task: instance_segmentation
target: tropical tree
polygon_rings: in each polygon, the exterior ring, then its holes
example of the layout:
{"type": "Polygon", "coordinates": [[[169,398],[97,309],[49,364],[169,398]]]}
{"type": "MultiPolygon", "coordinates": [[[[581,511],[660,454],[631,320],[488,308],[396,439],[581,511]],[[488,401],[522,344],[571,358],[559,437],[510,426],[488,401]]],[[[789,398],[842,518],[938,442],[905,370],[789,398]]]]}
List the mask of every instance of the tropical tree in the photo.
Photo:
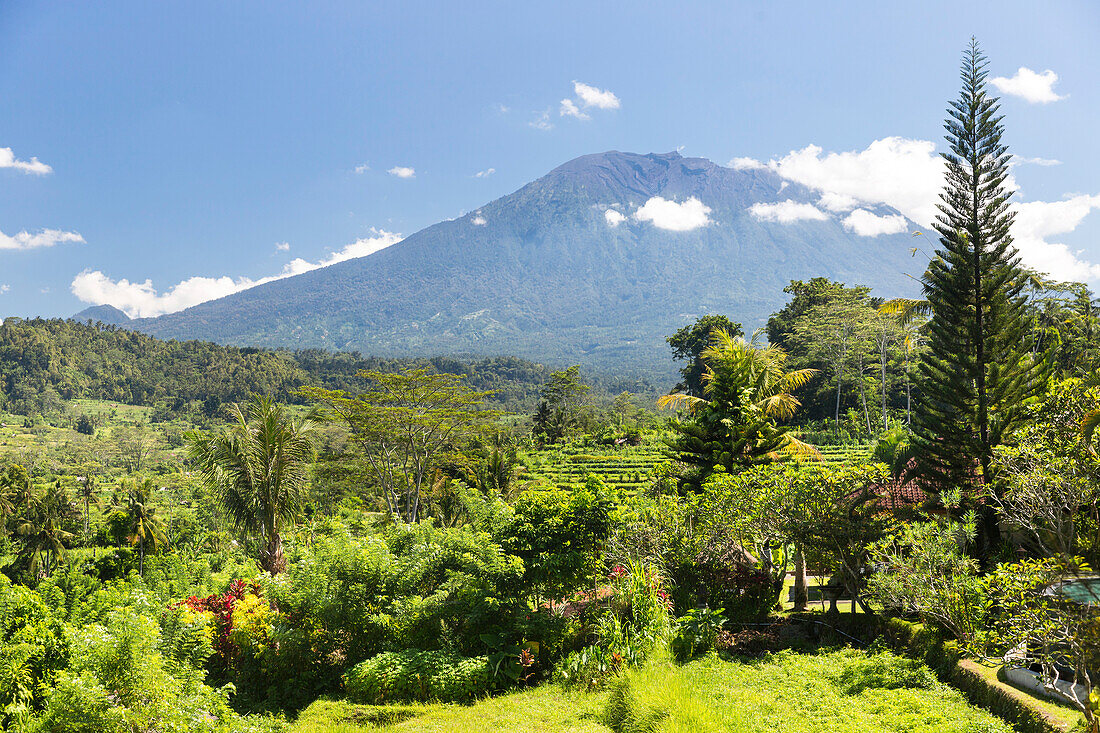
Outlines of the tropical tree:
{"type": "Polygon", "coordinates": [[[140,484],[134,484],[126,487],[124,503],[112,510],[112,518],[123,528],[130,543],[138,546],[139,560],[139,575],[144,576],[144,560],[147,544],[152,546],[154,552],[168,543],[164,525],[151,501],[151,495],[155,487],[152,478],[147,478],[140,484]]]}
{"type": "Polygon", "coordinates": [[[285,407],[264,396],[254,396],[245,407],[235,403],[231,408],[232,426],[215,433],[192,431],[186,434],[191,459],[196,463],[205,485],[217,498],[221,506],[238,530],[254,534],[259,542],[258,561],[262,569],[273,574],[283,573],[286,565],[282,547],[282,532],[286,522],[293,522],[300,512],[308,487],[310,465],[314,456],[312,425],[318,419],[314,411],[300,418],[289,413],[285,407]]]}
{"type": "Polygon", "coordinates": [[[40,496],[32,495],[31,505],[20,521],[16,531],[22,541],[21,555],[27,558],[30,572],[34,578],[45,578],[63,560],[67,550],[66,544],[74,535],[63,528],[72,516],[72,504],[66,490],[59,481],[52,485],[40,496]]]}
{"type": "Polygon", "coordinates": [[[912,425],[912,383],[911,366],[924,341],[923,328],[931,311],[928,301],[921,299],[911,299],[899,298],[886,301],[878,308],[881,314],[895,317],[901,330],[901,342],[904,359],[903,371],[906,401],[906,425],[912,425]]]}
{"type": "Polygon", "coordinates": [[[787,352],[776,346],[759,347],[754,334],[752,342],[718,329],[713,334],[713,344],[701,353],[707,367],[704,376],[704,398],[678,393],[661,397],[657,403],[660,408],[681,408],[687,415],[686,419],[674,418],[670,423],[676,434],[666,441],[671,457],[693,468],[685,478],[685,485],[698,488],[716,466],[732,472],[736,466],[746,466],[773,460],[781,453],[812,452],[812,448],[794,438],[779,421],[789,419],[801,404],[790,392],[804,384],[818,372],[812,369],[786,371],[787,352]]]}
{"type": "Polygon", "coordinates": [[[874,312],[868,299],[867,288],[847,288],[840,285],[819,296],[818,301],[794,320],[788,342],[798,345],[813,361],[825,364],[835,377],[834,421],[839,425],[841,399],[847,369],[851,366],[859,385],[866,417],[866,402],[863,381],[863,366],[871,334],[870,318],[874,312]]]}
{"type": "Polygon", "coordinates": [[[421,495],[425,482],[452,447],[487,432],[490,419],[500,413],[483,408],[484,400],[492,392],[477,392],[468,387],[460,375],[432,373],[422,368],[393,373],[368,370],[358,373],[370,382],[370,390],[355,396],[341,390],[329,390],[313,387],[301,388],[300,393],[324,404],[348,426],[352,437],[362,451],[385,501],[391,517],[398,522],[415,523],[420,519],[421,495]]]}
{"type": "Polygon", "coordinates": [[[703,378],[707,369],[701,353],[710,346],[713,332],[721,330],[732,336],[743,335],[741,324],[733,322],[725,315],[704,315],[691,324],[684,326],[666,340],[673,352],[673,359],[686,362],[680,370],[681,382],[672,390],[697,397],[704,397],[704,385],[703,378]]]}
{"type": "Polygon", "coordinates": [[[533,423],[535,436],[552,443],[568,436],[581,426],[582,407],[590,387],[581,380],[578,364],[563,370],[552,372],[549,379],[542,387],[540,393],[540,401],[533,416],[533,423]]]}
{"type": "MultiPolygon", "coordinates": [[[[1025,401],[1046,388],[1047,360],[1033,356],[1026,342],[1025,300],[1021,293],[1027,282],[1009,233],[1014,216],[1008,205],[1011,191],[1006,185],[1011,157],[1002,141],[1003,127],[997,98],[986,92],[987,60],[973,39],[961,65],[962,89],[958,100],[951,102],[945,124],[950,151],[944,154],[946,181],[935,226],[941,242],[923,277],[924,293],[933,314],[928,325],[928,354],[919,367],[920,382],[914,426],[922,473],[935,485],[967,488],[972,501],[979,488],[999,492],[992,473],[993,450],[1022,419],[1025,401]]],[[[986,553],[1000,540],[994,502],[982,503],[981,528],[986,553]]]]}
{"type": "Polygon", "coordinates": [[[82,505],[83,527],[83,536],[85,543],[90,535],[90,506],[101,507],[103,503],[98,491],[97,482],[94,475],[89,472],[79,481],[77,491],[77,497],[82,505]]]}

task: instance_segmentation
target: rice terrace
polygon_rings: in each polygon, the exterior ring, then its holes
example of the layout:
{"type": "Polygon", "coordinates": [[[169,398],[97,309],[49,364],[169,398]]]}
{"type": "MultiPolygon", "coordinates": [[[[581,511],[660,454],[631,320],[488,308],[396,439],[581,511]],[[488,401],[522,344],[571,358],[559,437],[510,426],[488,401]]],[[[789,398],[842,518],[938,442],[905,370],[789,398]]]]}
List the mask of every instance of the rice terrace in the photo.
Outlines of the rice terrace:
{"type": "Polygon", "coordinates": [[[1088,2],[1008,3],[484,3],[34,2],[0,2],[0,724],[13,733],[366,733],[376,732],[639,733],[1100,733],[1100,215],[1100,44],[1100,8],[1088,2]]]}

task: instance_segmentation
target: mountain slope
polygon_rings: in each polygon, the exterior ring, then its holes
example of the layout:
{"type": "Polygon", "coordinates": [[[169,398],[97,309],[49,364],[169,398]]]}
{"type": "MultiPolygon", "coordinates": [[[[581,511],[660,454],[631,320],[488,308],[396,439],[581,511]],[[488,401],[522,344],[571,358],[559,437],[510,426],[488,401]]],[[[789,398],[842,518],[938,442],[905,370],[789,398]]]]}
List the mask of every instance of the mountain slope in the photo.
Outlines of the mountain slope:
{"type": "Polygon", "coordinates": [[[104,304],[86,308],[72,316],[72,320],[84,321],[89,320],[106,324],[123,325],[130,323],[131,319],[125,312],[111,305],[104,304]]]}
{"type": "MultiPolygon", "coordinates": [[[[917,269],[909,254],[909,234],[862,238],[844,229],[837,217],[783,224],[759,221],[747,211],[754,203],[815,203],[819,195],[799,185],[788,184],[768,169],[736,170],[674,153],[642,155],[611,152],[574,159],[526,186],[463,217],[433,225],[378,253],[268,284],[158,318],[133,321],[132,327],[166,338],[205,338],[232,344],[350,349],[378,355],[439,354],[509,354],[560,363],[578,362],[606,368],[668,371],[670,367],[663,337],[701,314],[722,312],[755,328],[786,300],[783,287],[791,280],[822,275],[845,282],[871,285],[881,295],[914,295],[916,283],[904,273],[917,269]],[[668,231],[631,215],[654,195],[680,203],[693,196],[710,208],[708,225],[689,231],[668,231]],[[608,208],[626,215],[616,227],[607,220],[608,208]]],[[[897,213],[882,207],[876,214],[897,213]]]]}

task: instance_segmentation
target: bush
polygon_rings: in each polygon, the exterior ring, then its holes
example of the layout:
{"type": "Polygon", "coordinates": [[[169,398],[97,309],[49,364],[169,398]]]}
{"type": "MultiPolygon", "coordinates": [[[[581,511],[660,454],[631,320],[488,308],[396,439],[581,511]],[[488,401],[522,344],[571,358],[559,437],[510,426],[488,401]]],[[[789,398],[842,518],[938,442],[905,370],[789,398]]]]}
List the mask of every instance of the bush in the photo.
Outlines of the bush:
{"type": "Polygon", "coordinates": [[[691,610],[677,621],[676,632],[670,642],[670,650],[675,660],[682,663],[697,655],[713,648],[718,634],[725,620],[721,609],[714,611],[704,608],[691,610]]]}
{"type": "Polygon", "coordinates": [[[493,671],[486,656],[468,658],[441,651],[406,650],[401,652],[385,652],[357,665],[345,674],[344,682],[348,697],[354,702],[376,704],[394,701],[431,701],[464,702],[489,693],[495,688],[493,671]]]}
{"type": "Polygon", "coordinates": [[[766,618],[775,607],[781,593],[782,583],[776,581],[765,571],[744,565],[727,564],[700,557],[695,562],[685,563],[673,570],[673,578],[676,584],[675,601],[682,606],[689,607],[701,603],[724,610],[725,614],[731,622],[755,622],[766,618]]]}
{"type": "Polygon", "coordinates": [[[166,658],[160,651],[163,640],[156,622],[126,607],[109,615],[104,624],[91,624],[72,631],[70,667],[60,674],[40,724],[41,730],[71,733],[99,733],[116,731],[181,730],[197,733],[225,733],[274,727],[274,721],[258,719],[243,720],[227,706],[228,689],[215,690],[202,683],[202,672],[179,661],[166,658]]]}
{"type": "Polygon", "coordinates": [[[25,587],[11,585],[5,577],[0,576],[0,730],[15,729],[45,704],[46,689],[58,670],[64,667],[67,661],[67,648],[62,627],[47,604],[33,591],[25,587]]]}

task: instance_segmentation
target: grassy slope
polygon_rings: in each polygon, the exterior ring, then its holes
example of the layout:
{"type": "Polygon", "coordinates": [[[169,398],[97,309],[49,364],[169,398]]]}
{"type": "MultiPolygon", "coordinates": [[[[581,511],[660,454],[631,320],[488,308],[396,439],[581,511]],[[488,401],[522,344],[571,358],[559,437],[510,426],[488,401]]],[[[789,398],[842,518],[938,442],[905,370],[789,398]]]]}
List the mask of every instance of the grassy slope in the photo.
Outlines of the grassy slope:
{"type": "Polygon", "coordinates": [[[334,700],[319,700],[303,711],[291,729],[293,733],[360,733],[364,731],[423,731],[427,732],[458,731],[473,733],[504,731],[511,733],[606,733],[608,729],[597,720],[607,695],[566,692],[556,686],[547,685],[541,687],[488,699],[470,706],[441,704],[400,706],[362,706],[334,700]],[[398,721],[386,724],[387,719],[398,721]]]}
{"type": "MultiPolygon", "coordinates": [[[[732,733],[763,733],[773,731],[800,733],[841,730],[851,733],[902,731],[906,733],[1009,733],[1011,727],[991,715],[967,704],[961,693],[938,683],[931,689],[869,689],[849,695],[835,679],[841,668],[865,660],[858,652],[844,651],[818,655],[780,654],[756,663],[732,663],[710,658],[679,667],[658,661],[627,676],[627,689],[634,709],[651,722],[627,725],[622,733],[641,731],[728,731],[732,733]]],[[[565,691],[551,684],[482,701],[473,705],[358,706],[335,700],[318,701],[304,711],[292,729],[293,733],[363,733],[367,731],[450,731],[528,733],[610,731],[601,721],[609,698],[607,693],[588,694],[565,691]]]]}
{"type": "MultiPolygon", "coordinates": [[[[654,665],[631,674],[628,679],[636,710],[667,711],[668,715],[658,730],[669,733],[696,730],[717,730],[738,733],[845,731],[849,733],[873,733],[895,731],[910,733],[1009,733],[1010,726],[986,712],[970,706],[959,692],[939,683],[931,689],[868,689],[848,695],[835,677],[845,665],[866,663],[858,652],[844,651],[818,655],[779,654],[752,664],[731,664],[713,659],[698,661],[679,669],[665,665],[654,665]]],[[[623,733],[646,730],[645,726],[626,726],[623,733]]]]}

